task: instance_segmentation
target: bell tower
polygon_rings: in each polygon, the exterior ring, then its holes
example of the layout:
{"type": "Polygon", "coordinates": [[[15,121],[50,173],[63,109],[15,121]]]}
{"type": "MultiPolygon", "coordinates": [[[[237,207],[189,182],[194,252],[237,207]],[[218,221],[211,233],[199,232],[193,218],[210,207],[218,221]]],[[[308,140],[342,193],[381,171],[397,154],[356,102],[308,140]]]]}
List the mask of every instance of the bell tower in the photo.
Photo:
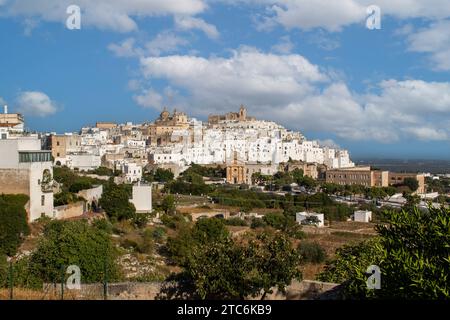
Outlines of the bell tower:
{"type": "Polygon", "coordinates": [[[243,106],[245,105],[241,105],[240,107],[239,114],[239,120],[242,121],[246,121],[247,115],[247,111],[245,107],[243,106]]]}

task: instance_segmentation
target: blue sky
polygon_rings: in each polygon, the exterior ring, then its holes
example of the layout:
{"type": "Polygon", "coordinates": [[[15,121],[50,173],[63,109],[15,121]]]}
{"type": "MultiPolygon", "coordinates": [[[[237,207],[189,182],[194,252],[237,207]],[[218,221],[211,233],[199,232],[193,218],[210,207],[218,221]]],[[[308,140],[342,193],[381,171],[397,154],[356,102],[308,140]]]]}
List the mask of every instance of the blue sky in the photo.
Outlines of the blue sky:
{"type": "Polygon", "coordinates": [[[9,104],[11,113],[17,111],[25,114],[27,127],[32,130],[64,132],[73,131],[97,121],[140,122],[154,119],[165,105],[204,120],[208,114],[235,110],[243,103],[255,117],[277,121],[290,129],[302,131],[307,137],[348,148],[353,157],[450,159],[450,2],[443,0],[379,0],[377,4],[381,10],[381,30],[366,29],[366,7],[374,2],[363,0],[326,1],[322,0],[171,0],[88,1],[44,0],[0,0],[0,102],[9,104]],[[66,7],[76,3],[81,9],[81,30],[68,30],[66,7]]]}

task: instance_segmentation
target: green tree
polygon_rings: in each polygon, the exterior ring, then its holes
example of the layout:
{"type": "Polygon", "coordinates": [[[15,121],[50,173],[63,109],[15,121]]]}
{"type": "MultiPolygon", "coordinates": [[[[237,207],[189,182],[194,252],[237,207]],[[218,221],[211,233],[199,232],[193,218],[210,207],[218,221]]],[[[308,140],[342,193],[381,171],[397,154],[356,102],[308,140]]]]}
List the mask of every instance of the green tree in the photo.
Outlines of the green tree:
{"type": "Polygon", "coordinates": [[[296,183],[300,185],[304,177],[304,173],[302,169],[296,168],[291,173],[291,175],[293,179],[296,183]]]}
{"type": "Polygon", "coordinates": [[[416,299],[450,299],[450,276],[448,270],[450,270],[450,210],[445,208],[438,209],[430,207],[427,211],[422,211],[415,208],[399,211],[389,211],[385,213],[387,224],[377,226],[378,237],[369,241],[353,246],[347,246],[337,251],[336,257],[319,276],[319,280],[334,282],[344,282],[347,296],[363,298],[416,299]],[[366,284],[367,275],[365,273],[370,264],[380,266],[382,283],[381,290],[368,290],[366,284]]]}
{"type": "Polygon", "coordinates": [[[104,188],[104,191],[99,201],[99,205],[103,208],[109,217],[113,221],[119,221],[132,218],[136,215],[136,210],[133,204],[129,202],[130,195],[130,191],[126,185],[117,185],[113,182],[109,182],[104,188]]]}
{"type": "Polygon", "coordinates": [[[224,238],[220,237],[207,243],[195,242],[189,256],[185,260],[184,271],[177,280],[179,285],[177,291],[166,297],[173,298],[179,298],[188,295],[194,298],[205,299],[244,299],[248,297],[256,297],[262,294],[262,299],[276,287],[283,292],[293,279],[301,279],[301,274],[298,269],[299,261],[299,256],[286,236],[278,233],[262,233],[243,242],[238,242],[228,235],[224,238]]]}
{"type": "Polygon", "coordinates": [[[408,177],[409,178],[405,178],[403,184],[406,186],[413,192],[417,191],[418,187],[419,187],[419,183],[417,179],[408,177]]]}
{"type": "Polygon", "coordinates": [[[273,293],[273,288],[277,288],[281,292],[285,293],[286,287],[291,284],[292,279],[301,280],[302,276],[298,268],[300,261],[300,257],[297,251],[293,247],[287,235],[281,233],[263,232],[251,238],[248,244],[244,249],[245,254],[247,257],[246,266],[251,268],[250,275],[251,290],[250,295],[255,296],[259,295],[262,290],[263,294],[261,298],[263,301],[267,295],[273,293]]]}
{"type": "Polygon", "coordinates": [[[209,219],[202,219],[197,221],[192,231],[192,237],[197,243],[206,244],[218,241],[219,242],[225,239],[229,236],[229,232],[226,228],[224,221],[222,219],[214,218],[209,219]]]}
{"type": "Polygon", "coordinates": [[[24,239],[26,235],[28,235],[30,230],[27,223],[27,214],[25,209],[25,205],[28,201],[28,197],[25,195],[6,195],[2,194],[0,197],[0,255],[5,254],[9,256],[14,256],[17,252],[17,250],[24,239]]]}
{"type": "Polygon", "coordinates": [[[43,281],[50,282],[59,280],[61,275],[61,268],[66,268],[70,265],[76,265],[80,267],[81,271],[82,281],[86,283],[99,282],[103,280],[104,276],[105,263],[108,271],[108,280],[114,280],[119,278],[119,269],[115,262],[116,253],[109,234],[105,231],[94,226],[90,226],[86,221],[53,221],[46,225],[43,236],[40,240],[36,251],[32,254],[30,263],[33,267],[33,272],[43,281]]]}
{"type": "Polygon", "coordinates": [[[159,168],[155,171],[154,178],[155,180],[159,182],[169,182],[173,180],[174,179],[174,175],[172,171],[168,169],[167,170],[165,169],[159,168]]]}
{"type": "Polygon", "coordinates": [[[163,200],[161,204],[161,207],[163,211],[167,214],[174,214],[176,209],[175,202],[175,197],[172,195],[167,195],[163,200]]]}
{"type": "Polygon", "coordinates": [[[302,263],[321,263],[325,261],[326,257],[326,253],[324,249],[316,242],[301,241],[298,247],[298,252],[301,258],[302,263]]]}

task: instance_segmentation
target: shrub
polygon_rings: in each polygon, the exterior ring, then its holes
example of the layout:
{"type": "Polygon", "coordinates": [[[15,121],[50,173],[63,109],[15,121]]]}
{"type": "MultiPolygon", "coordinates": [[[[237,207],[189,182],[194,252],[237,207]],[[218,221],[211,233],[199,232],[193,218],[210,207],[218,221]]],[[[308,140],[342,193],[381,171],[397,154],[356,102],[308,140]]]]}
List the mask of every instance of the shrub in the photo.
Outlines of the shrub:
{"type": "Polygon", "coordinates": [[[115,261],[116,252],[108,233],[94,226],[90,226],[85,220],[81,221],[52,221],[45,227],[43,236],[40,240],[37,249],[32,255],[30,261],[35,274],[43,281],[48,282],[52,282],[60,278],[61,269],[66,268],[70,265],[78,265],[81,271],[83,282],[89,283],[102,281],[104,277],[103,273],[106,265],[108,272],[108,278],[113,281],[119,277],[119,271],[115,261]]]}
{"type": "Polygon", "coordinates": [[[28,197],[24,195],[2,195],[0,197],[0,254],[5,254],[9,256],[14,256],[25,237],[25,236],[29,234],[29,228],[27,222],[27,214],[24,206],[28,201],[28,197]]]}
{"type": "Polygon", "coordinates": [[[315,242],[311,242],[301,241],[298,247],[298,252],[302,259],[302,263],[316,263],[316,264],[324,262],[326,258],[326,254],[325,250],[317,243],[315,242]]]}
{"type": "Polygon", "coordinates": [[[161,227],[156,227],[158,228],[153,229],[152,234],[153,239],[158,242],[164,239],[166,235],[166,233],[165,229],[161,227]]]}
{"type": "Polygon", "coordinates": [[[117,185],[112,182],[110,182],[105,186],[103,194],[99,201],[99,205],[104,209],[109,217],[113,221],[120,221],[125,219],[129,219],[135,216],[136,210],[133,204],[129,202],[130,192],[129,188],[124,185],[117,185]]]}
{"type": "Polygon", "coordinates": [[[251,223],[251,228],[254,229],[260,228],[264,228],[268,225],[263,221],[265,220],[258,218],[252,218],[251,223]]]}
{"type": "Polygon", "coordinates": [[[237,217],[233,217],[235,218],[232,218],[225,220],[225,224],[227,225],[234,226],[246,226],[248,225],[246,221],[243,219],[237,217]]]}

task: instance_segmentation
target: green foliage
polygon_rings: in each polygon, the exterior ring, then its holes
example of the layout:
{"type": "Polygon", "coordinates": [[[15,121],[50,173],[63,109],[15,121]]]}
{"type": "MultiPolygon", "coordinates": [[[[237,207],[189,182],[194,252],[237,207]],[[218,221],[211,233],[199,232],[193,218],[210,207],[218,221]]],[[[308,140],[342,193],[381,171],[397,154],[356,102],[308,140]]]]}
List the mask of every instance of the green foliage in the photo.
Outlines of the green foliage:
{"type": "Polygon", "coordinates": [[[210,194],[213,201],[222,205],[229,206],[233,206],[249,210],[249,208],[270,208],[276,206],[280,205],[275,203],[278,201],[282,202],[282,196],[271,195],[266,193],[262,193],[249,190],[241,190],[232,188],[220,187],[210,194]]]}
{"type": "Polygon", "coordinates": [[[175,202],[175,197],[172,195],[167,195],[163,200],[161,204],[161,207],[163,211],[167,214],[174,214],[176,209],[175,202]]]}
{"type": "Polygon", "coordinates": [[[92,173],[101,176],[117,176],[119,172],[116,171],[116,172],[112,169],[106,167],[102,167],[97,168],[92,171],[92,173]]]}
{"type": "Polygon", "coordinates": [[[251,222],[251,228],[254,229],[260,228],[264,228],[268,225],[263,221],[265,220],[258,218],[253,218],[251,222]]]}
{"type": "MultiPolygon", "coordinates": [[[[353,245],[346,245],[336,250],[335,258],[327,264],[323,272],[318,275],[317,280],[322,281],[336,283],[344,283],[344,293],[347,298],[359,298],[372,297],[374,294],[374,290],[368,290],[366,281],[367,279],[366,271],[369,266],[374,265],[378,265],[381,257],[381,251],[379,245],[379,238],[366,241],[353,245]]],[[[384,284],[384,279],[382,279],[382,287],[384,284]]]]}
{"type": "Polygon", "coordinates": [[[174,237],[168,237],[166,247],[172,261],[182,266],[185,265],[188,258],[192,253],[194,241],[191,228],[187,225],[180,225],[177,235],[174,237]]]}
{"type": "Polygon", "coordinates": [[[27,222],[27,214],[24,206],[28,201],[28,197],[25,195],[6,195],[2,194],[0,197],[0,255],[5,254],[9,256],[14,256],[25,237],[25,236],[29,234],[29,228],[27,222]]]}
{"type": "Polygon", "coordinates": [[[321,211],[324,215],[325,219],[331,221],[346,221],[351,215],[354,211],[352,208],[345,204],[339,203],[336,204],[332,206],[327,206],[322,208],[321,211]]]}
{"type": "Polygon", "coordinates": [[[53,176],[54,180],[61,184],[63,192],[69,192],[76,193],[82,190],[92,188],[94,185],[103,183],[102,181],[88,177],[79,176],[67,167],[54,167],[53,172],[53,176]]]}
{"type": "Polygon", "coordinates": [[[99,201],[99,205],[104,209],[110,219],[114,222],[132,218],[135,216],[136,210],[133,204],[129,202],[130,194],[129,188],[125,185],[117,185],[113,182],[109,182],[104,188],[104,191],[99,201]]]}
{"type": "Polygon", "coordinates": [[[160,227],[156,227],[156,228],[152,230],[152,236],[155,241],[160,242],[166,237],[166,230],[164,228],[160,227]]]}
{"type": "Polygon", "coordinates": [[[419,185],[419,183],[417,179],[416,178],[412,178],[408,177],[409,178],[405,178],[403,182],[403,185],[407,186],[412,192],[414,192],[418,189],[419,185]]]}
{"type": "Polygon", "coordinates": [[[148,213],[138,213],[136,212],[131,219],[136,226],[136,227],[140,228],[144,228],[147,224],[148,222],[150,217],[148,213]]]}
{"type": "Polygon", "coordinates": [[[237,217],[235,217],[225,220],[225,224],[227,225],[234,226],[247,226],[248,224],[245,220],[237,217]]]}
{"type": "Polygon", "coordinates": [[[286,220],[285,216],[281,214],[273,213],[267,213],[263,218],[264,223],[276,229],[282,230],[284,228],[286,220]]]}
{"type": "Polygon", "coordinates": [[[80,267],[83,282],[88,283],[99,282],[103,280],[104,276],[105,263],[108,271],[108,279],[111,281],[119,278],[119,273],[118,267],[115,262],[116,253],[111,241],[110,236],[107,232],[94,226],[90,226],[86,221],[52,221],[45,228],[43,237],[40,240],[36,251],[32,254],[30,262],[32,269],[32,273],[45,282],[59,281],[61,276],[61,269],[66,268],[70,265],[76,265],[80,267]]]}
{"type": "Polygon", "coordinates": [[[413,210],[387,213],[388,225],[379,225],[377,230],[381,238],[380,246],[384,249],[380,264],[382,272],[383,288],[380,292],[380,296],[388,298],[393,297],[407,299],[450,299],[450,210],[444,208],[436,209],[431,207],[427,213],[414,208],[413,210]]]}
{"type": "Polygon", "coordinates": [[[66,191],[62,191],[62,192],[55,194],[54,195],[54,206],[61,206],[70,204],[75,203],[81,200],[83,198],[78,197],[76,194],[66,191]]]}
{"type": "Polygon", "coordinates": [[[154,247],[153,232],[150,230],[145,230],[142,235],[142,240],[138,247],[138,251],[141,253],[150,254],[154,251],[154,247]]]}
{"type": "Polygon", "coordinates": [[[301,182],[304,176],[304,173],[302,169],[296,168],[291,173],[291,175],[294,181],[298,184],[301,182]]]}
{"type": "Polygon", "coordinates": [[[210,219],[202,219],[197,221],[192,230],[192,236],[194,240],[198,243],[205,244],[217,241],[221,241],[229,236],[229,233],[225,226],[224,220],[216,218],[212,218],[210,219]]]}
{"type": "Polygon", "coordinates": [[[185,216],[181,214],[169,215],[166,214],[161,216],[161,220],[163,224],[167,227],[171,229],[179,229],[184,226],[188,223],[185,216]]]}
{"type": "MultiPolygon", "coordinates": [[[[182,174],[184,180],[187,177],[192,176],[192,173],[201,177],[216,178],[224,178],[226,175],[226,169],[222,168],[219,166],[215,167],[215,168],[203,166],[196,164],[192,163],[190,167],[182,174]]],[[[188,181],[189,178],[185,180],[188,181]]]]}
{"type": "Polygon", "coordinates": [[[154,180],[160,182],[168,182],[174,179],[174,175],[172,171],[168,169],[167,170],[165,169],[159,168],[155,171],[154,176],[154,180]]]}
{"type": "Polygon", "coordinates": [[[195,183],[187,182],[180,180],[172,181],[165,186],[165,192],[171,191],[169,192],[177,194],[198,195],[204,195],[210,193],[213,189],[213,187],[205,184],[200,176],[194,174],[196,178],[195,177],[193,181],[191,175],[190,181],[195,183]]]}
{"type": "Polygon", "coordinates": [[[324,262],[326,258],[326,253],[324,249],[318,243],[314,242],[301,241],[298,247],[298,252],[301,257],[302,264],[303,263],[314,263],[316,264],[324,262]]]}
{"type": "Polygon", "coordinates": [[[73,193],[77,193],[82,190],[90,189],[93,187],[94,183],[91,178],[85,177],[79,177],[75,182],[71,184],[69,188],[69,192],[73,193]]]}
{"type": "Polygon", "coordinates": [[[186,260],[183,276],[185,282],[189,283],[192,289],[194,298],[207,299],[243,299],[247,297],[256,297],[262,294],[262,299],[276,287],[283,292],[293,279],[301,279],[301,274],[298,269],[299,257],[286,235],[274,233],[262,233],[249,239],[247,244],[234,242],[229,235],[222,239],[203,244],[196,244],[190,255],[186,260]]]}
{"type": "Polygon", "coordinates": [[[347,246],[337,250],[336,259],[329,263],[324,272],[318,276],[319,280],[334,282],[345,282],[346,296],[363,298],[430,299],[450,299],[450,282],[449,278],[450,262],[450,210],[443,208],[438,209],[429,208],[428,212],[421,211],[416,208],[411,208],[407,210],[386,212],[387,225],[377,225],[378,238],[353,246],[347,246]],[[371,265],[378,265],[381,270],[381,290],[367,290],[365,271],[371,265]]]}

